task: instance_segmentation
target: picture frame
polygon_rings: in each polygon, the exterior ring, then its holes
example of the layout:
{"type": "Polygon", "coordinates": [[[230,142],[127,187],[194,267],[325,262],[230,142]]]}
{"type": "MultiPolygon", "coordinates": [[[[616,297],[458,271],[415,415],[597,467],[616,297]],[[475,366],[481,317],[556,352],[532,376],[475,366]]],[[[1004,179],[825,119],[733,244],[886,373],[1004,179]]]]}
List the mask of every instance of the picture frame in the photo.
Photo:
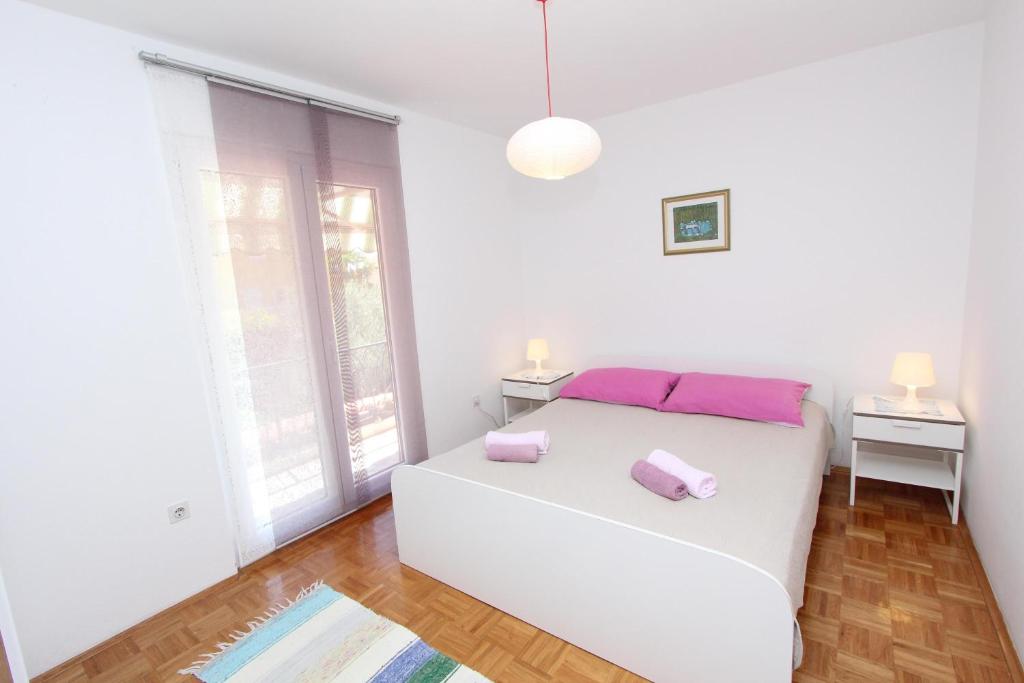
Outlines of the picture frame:
{"type": "Polygon", "coordinates": [[[662,199],[663,239],[664,255],[676,255],[730,250],[730,189],[671,197],[662,199]]]}

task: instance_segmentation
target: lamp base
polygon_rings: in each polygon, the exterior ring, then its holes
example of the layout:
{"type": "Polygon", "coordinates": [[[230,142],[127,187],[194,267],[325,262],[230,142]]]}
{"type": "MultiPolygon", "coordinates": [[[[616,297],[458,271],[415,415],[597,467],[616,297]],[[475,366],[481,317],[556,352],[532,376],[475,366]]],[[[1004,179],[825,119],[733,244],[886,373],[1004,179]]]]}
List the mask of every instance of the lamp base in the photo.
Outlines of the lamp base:
{"type": "Polygon", "coordinates": [[[525,371],[522,375],[523,379],[539,381],[552,379],[558,376],[558,371],[554,370],[547,370],[542,368],[542,360],[535,360],[535,368],[531,371],[525,371]]]}
{"type": "Polygon", "coordinates": [[[922,405],[916,394],[917,386],[908,385],[906,395],[899,405],[903,412],[912,413],[922,412],[922,405]]]}

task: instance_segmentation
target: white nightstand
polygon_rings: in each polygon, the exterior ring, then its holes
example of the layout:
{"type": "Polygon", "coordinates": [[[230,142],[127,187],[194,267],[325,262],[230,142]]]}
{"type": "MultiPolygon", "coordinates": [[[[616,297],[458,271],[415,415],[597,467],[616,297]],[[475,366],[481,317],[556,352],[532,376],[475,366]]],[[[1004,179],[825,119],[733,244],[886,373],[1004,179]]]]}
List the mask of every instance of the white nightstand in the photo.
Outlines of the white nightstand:
{"type": "Polygon", "coordinates": [[[541,379],[534,378],[536,370],[525,370],[502,377],[502,393],[505,425],[533,411],[533,402],[547,403],[558,398],[561,388],[570,381],[574,373],[570,371],[552,370],[542,371],[547,374],[541,379]],[[511,415],[509,411],[509,399],[520,399],[530,401],[529,408],[511,415]]]}
{"type": "Polygon", "coordinates": [[[943,415],[909,414],[877,411],[873,394],[863,394],[855,396],[853,412],[850,506],[854,505],[857,476],[941,489],[954,525],[958,522],[965,434],[965,420],[954,403],[942,400],[935,401],[943,415]],[[903,455],[871,451],[870,444],[889,444],[915,447],[903,455]],[[940,458],[928,457],[926,449],[939,452],[940,458]],[[949,490],[953,495],[950,501],[949,490]]]}

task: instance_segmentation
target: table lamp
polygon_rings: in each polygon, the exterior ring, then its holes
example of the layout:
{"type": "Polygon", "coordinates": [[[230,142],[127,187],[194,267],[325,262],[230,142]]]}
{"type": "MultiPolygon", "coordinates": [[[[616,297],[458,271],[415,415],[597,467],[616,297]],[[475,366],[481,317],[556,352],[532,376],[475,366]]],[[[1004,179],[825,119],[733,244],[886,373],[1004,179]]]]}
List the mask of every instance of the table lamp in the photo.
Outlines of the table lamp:
{"type": "Polygon", "coordinates": [[[907,390],[906,395],[899,406],[906,412],[920,411],[921,406],[916,394],[917,388],[922,387],[929,387],[935,385],[935,379],[932,358],[929,353],[911,352],[902,352],[897,355],[892,367],[890,379],[892,383],[905,386],[907,390]]]}
{"type": "Polygon", "coordinates": [[[544,376],[544,372],[542,368],[542,361],[548,359],[550,355],[547,340],[542,338],[536,338],[528,340],[527,353],[527,359],[535,362],[534,373],[538,379],[544,376]]]}

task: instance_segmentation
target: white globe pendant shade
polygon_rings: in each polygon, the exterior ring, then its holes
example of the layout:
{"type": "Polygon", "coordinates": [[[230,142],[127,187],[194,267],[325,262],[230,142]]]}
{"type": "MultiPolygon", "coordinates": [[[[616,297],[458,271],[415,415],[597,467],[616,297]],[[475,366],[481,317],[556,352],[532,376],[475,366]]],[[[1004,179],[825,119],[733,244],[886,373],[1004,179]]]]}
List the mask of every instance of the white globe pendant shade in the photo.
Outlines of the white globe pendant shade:
{"type": "Polygon", "coordinates": [[[596,131],[584,122],[573,119],[552,116],[528,124],[519,129],[510,139],[507,146],[507,157],[510,164],[515,170],[527,176],[550,180],[561,179],[589,168],[599,157],[602,149],[601,141],[596,131]]]}

